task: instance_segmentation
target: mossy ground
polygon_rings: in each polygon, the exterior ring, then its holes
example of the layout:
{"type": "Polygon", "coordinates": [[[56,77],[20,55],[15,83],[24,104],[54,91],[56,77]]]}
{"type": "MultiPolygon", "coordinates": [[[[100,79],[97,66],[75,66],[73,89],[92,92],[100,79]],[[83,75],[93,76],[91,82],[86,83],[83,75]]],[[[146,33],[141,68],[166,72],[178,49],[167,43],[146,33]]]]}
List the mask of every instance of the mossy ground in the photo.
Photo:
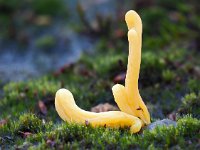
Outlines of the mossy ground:
{"type": "Polygon", "coordinates": [[[199,132],[200,128],[200,121],[196,119],[189,116],[184,117],[178,120],[176,128],[172,126],[166,127],[157,127],[152,131],[144,130],[143,133],[132,135],[130,134],[128,129],[121,129],[95,128],[73,124],[61,123],[55,123],[51,122],[45,123],[40,119],[33,114],[28,113],[21,116],[18,121],[9,121],[6,125],[1,128],[0,132],[2,136],[0,140],[3,145],[2,148],[8,148],[15,143],[15,148],[45,149],[49,148],[62,149],[82,149],[80,148],[89,149],[133,149],[137,148],[146,149],[148,148],[153,149],[155,148],[160,149],[174,148],[175,149],[184,149],[187,144],[187,149],[199,149],[198,141],[200,137],[199,134],[193,134],[199,132]]]}
{"type": "MultiPolygon", "coordinates": [[[[108,102],[115,105],[112,94],[111,89],[115,82],[123,83],[125,79],[115,81],[114,78],[118,75],[126,71],[127,57],[128,51],[126,35],[127,30],[124,21],[119,19],[112,23],[120,25],[108,30],[108,35],[101,35],[93,54],[84,54],[78,62],[65,66],[54,73],[27,82],[9,83],[3,87],[3,95],[0,100],[0,121],[5,122],[0,124],[0,147],[4,148],[39,149],[50,148],[61,149],[65,148],[76,149],[139,149],[200,149],[200,119],[199,115],[200,111],[200,61],[199,44],[200,18],[197,12],[199,12],[198,1],[193,0],[189,2],[183,1],[164,1],[158,0],[147,6],[140,7],[139,3],[130,9],[136,9],[142,18],[144,27],[143,34],[143,41],[142,60],[139,85],[141,94],[151,113],[152,120],[167,118],[171,114],[176,113],[177,127],[159,127],[152,131],[144,130],[137,134],[131,135],[127,129],[115,130],[117,129],[95,128],[68,124],[61,121],[56,112],[54,106],[54,99],[55,93],[58,89],[63,87],[69,89],[73,94],[78,105],[82,108],[88,110],[92,107],[100,103],[108,102]],[[47,112],[42,112],[38,105],[40,100],[47,108],[47,112]]],[[[37,12],[41,11],[38,6],[37,12]]],[[[46,10],[42,9],[42,12],[46,10]]]]}

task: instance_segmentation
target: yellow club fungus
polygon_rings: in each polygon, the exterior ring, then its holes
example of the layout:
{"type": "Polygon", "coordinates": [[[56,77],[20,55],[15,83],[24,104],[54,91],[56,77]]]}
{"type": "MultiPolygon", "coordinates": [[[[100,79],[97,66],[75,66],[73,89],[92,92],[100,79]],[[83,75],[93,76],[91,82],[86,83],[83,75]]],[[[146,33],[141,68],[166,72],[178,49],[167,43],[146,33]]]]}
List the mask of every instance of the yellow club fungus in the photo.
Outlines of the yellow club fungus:
{"type": "Polygon", "coordinates": [[[65,89],[61,89],[57,91],[55,99],[55,106],[57,111],[59,115],[63,120],[68,122],[88,125],[89,124],[94,127],[99,126],[110,127],[114,128],[125,127],[130,127],[131,133],[135,133],[140,131],[142,125],[150,123],[150,116],[146,106],[143,101],[139,93],[138,86],[138,82],[140,66],[141,61],[142,29],[142,23],[140,17],[135,11],[131,10],[126,14],[125,19],[129,30],[128,33],[129,49],[129,53],[127,71],[125,83],[125,87],[119,84],[114,85],[112,89],[115,100],[121,111],[113,111],[97,113],[86,111],[78,107],[75,102],[72,94],[69,90],[65,89]]]}
{"type": "Polygon", "coordinates": [[[122,85],[118,84],[114,85],[112,89],[115,100],[120,110],[127,113],[140,118],[145,124],[149,124],[150,122],[150,116],[148,110],[141,97],[139,92],[138,85],[139,73],[140,69],[141,57],[142,35],[142,24],[140,16],[135,12],[135,11],[131,10],[126,13],[125,18],[129,31],[128,30],[129,51],[128,63],[127,68],[127,72],[125,82],[125,87],[122,85]]]}

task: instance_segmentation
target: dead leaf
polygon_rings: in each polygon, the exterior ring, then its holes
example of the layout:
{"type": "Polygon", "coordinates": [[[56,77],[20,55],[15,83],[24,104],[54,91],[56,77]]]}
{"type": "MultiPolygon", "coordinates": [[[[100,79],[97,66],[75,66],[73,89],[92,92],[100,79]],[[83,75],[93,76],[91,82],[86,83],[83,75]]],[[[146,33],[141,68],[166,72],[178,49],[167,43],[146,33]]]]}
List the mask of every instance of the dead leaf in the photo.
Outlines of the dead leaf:
{"type": "Polygon", "coordinates": [[[123,30],[119,29],[118,28],[115,32],[115,34],[116,38],[120,38],[124,36],[125,36],[125,32],[123,30]]]}
{"type": "Polygon", "coordinates": [[[88,126],[89,125],[89,121],[87,120],[85,120],[85,125],[88,126]]]}
{"type": "Polygon", "coordinates": [[[60,68],[60,72],[63,73],[67,70],[73,68],[74,64],[75,63],[70,63],[66,64],[62,67],[60,68]]]}
{"type": "Polygon", "coordinates": [[[0,120],[0,127],[4,125],[8,122],[6,119],[2,119],[4,120],[0,120]]]}
{"type": "Polygon", "coordinates": [[[39,101],[38,104],[38,106],[42,114],[43,113],[45,116],[47,113],[47,108],[43,101],[39,101]]]}
{"type": "Polygon", "coordinates": [[[117,107],[112,105],[108,103],[103,103],[105,104],[100,104],[96,106],[91,108],[92,113],[93,112],[98,112],[96,113],[101,112],[114,111],[119,110],[117,107]]]}
{"type": "Polygon", "coordinates": [[[27,132],[17,131],[25,138],[29,136],[33,134],[31,132],[27,132]]]}
{"type": "Polygon", "coordinates": [[[59,71],[54,72],[54,76],[56,76],[56,77],[64,73],[65,73],[65,71],[74,67],[74,63],[68,63],[70,64],[66,64],[58,70],[59,71]]]}
{"type": "Polygon", "coordinates": [[[176,22],[178,22],[180,20],[181,16],[181,14],[177,12],[174,11],[174,12],[169,13],[169,17],[171,21],[176,22]]]}
{"type": "Polygon", "coordinates": [[[124,81],[126,76],[126,73],[121,73],[119,74],[115,77],[113,81],[115,82],[113,83],[120,83],[124,81]]]}
{"type": "Polygon", "coordinates": [[[169,114],[168,117],[170,120],[176,121],[176,112],[173,112],[169,114]]]}
{"type": "Polygon", "coordinates": [[[196,66],[194,68],[194,72],[196,76],[200,78],[200,67],[196,66]]]}
{"type": "Polygon", "coordinates": [[[94,73],[90,70],[84,65],[81,64],[79,65],[75,68],[75,72],[76,72],[81,75],[87,77],[94,77],[94,73]]]}
{"type": "Polygon", "coordinates": [[[36,17],[34,21],[35,24],[41,26],[46,26],[50,24],[52,20],[51,17],[50,17],[46,15],[42,15],[37,17],[36,17]]]}
{"type": "Polygon", "coordinates": [[[55,141],[49,139],[45,142],[52,147],[55,145],[55,141]]]}

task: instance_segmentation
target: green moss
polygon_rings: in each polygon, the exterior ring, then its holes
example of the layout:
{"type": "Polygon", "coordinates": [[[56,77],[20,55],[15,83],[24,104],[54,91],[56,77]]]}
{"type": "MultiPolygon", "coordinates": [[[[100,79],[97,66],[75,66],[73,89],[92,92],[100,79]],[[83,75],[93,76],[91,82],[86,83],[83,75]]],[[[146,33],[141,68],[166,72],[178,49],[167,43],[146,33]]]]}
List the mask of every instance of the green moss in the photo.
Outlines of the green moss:
{"type": "Polygon", "coordinates": [[[150,52],[144,52],[142,56],[142,60],[140,76],[140,82],[144,87],[149,86],[156,83],[160,82],[160,81],[162,77],[162,70],[165,68],[166,64],[165,60],[161,57],[159,58],[156,53],[150,52]],[[150,79],[152,80],[149,80],[150,79]]]}
{"type": "Polygon", "coordinates": [[[7,7],[8,8],[12,10],[12,9],[16,9],[20,7],[21,5],[22,7],[22,3],[20,3],[16,0],[8,0],[10,1],[5,0],[1,0],[0,2],[1,6],[7,7]]]}
{"type": "Polygon", "coordinates": [[[163,79],[167,82],[173,81],[173,80],[175,77],[175,73],[173,71],[169,70],[164,70],[162,73],[162,75],[163,79]]]}
{"type": "Polygon", "coordinates": [[[104,53],[100,53],[95,54],[95,56],[83,56],[80,61],[81,62],[87,64],[88,67],[94,71],[100,76],[106,76],[111,75],[111,76],[116,72],[118,72],[124,69],[122,67],[121,69],[120,63],[126,64],[127,62],[127,57],[126,57],[128,53],[126,54],[122,52],[115,53],[117,52],[117,50],[115,51],[109,50],[111,51],[104,51],[104,53]],[[103,58],[105,59],[102,59],[103,58]]]}
{"type": "MultiPolygon", "coordinates": [[[[36,80],[30,81],[26,83],[25,82],[15,83],[10,83],[4,86],[4,97],[0,102],[0,109],[5,110],[1,112],[0,117],[6,117],[7,115],[11,115],[15,116],[19,115],[23,112],[30,111],[34,111],[35,113],[40,110],[34,109],[38,107],[37,106],[38,101],[41,100],[49,99],[49,103],[53,103],[54,101],[54,97],[55,93],[60,87],[59,82],[52,81],[52,80],[46,77],[36,80]]],[[[50,111],[52,108],[53,112],[55,110],[51,107],[50,106],[50,111]]]]}
{"type": "MultiPolygon", "coordinates": [[[[179,119],[176,127],[171,126],[169,127],[162,126],[158,127],[151,131],[147,130],[144,130],[143,133],[131,135],[127,129],[119,130],[115,129],[103,128],[93,128],[89,126],[85,126],[74,124],[69,124],[63,123],[54,125],[54,127],[50,126],[47,123],[42,130],[37,127],[37,123],[41,124],[41,120],[39,120],[33,116],[27,118],[26,115],[19,121],[21,123],[29,121],[35,122],[27,125],[31,128],[31,131],[35,131],[37,128],[37,133],[27,137],[25,140],[26,143],[30,143],[29,146],[28,147],[36,149],[45,148],[56,148],[54,149],[63,148],[78,148],[82,147],[84,149],[123,149],[136,148],[145,149],[153,147],[157,149],[165,149],[177,147],[177,146],[182,149],[185,149],[185,147],[188,143],[188,139],[193,143],[189,145],[189,149],[195,148],[198,144],[199,135],[195,133],[200,131],[200,120],[187,116],[179,119]],[[37,143],[37,145],[32,145],[31,143],[37,143]]],[[[20,146],[24,145],[23,141],[18,141],[20,146]]],[[[42,127],[42,125],[39,126],[42,127]]]]}
{"type": "Polygon", "coordinates": [[[16,0],[8,0],[10,1],[5,0],[1,0],[0,3],[2,6],[14,11],[16,9],[20,9],[18,8],[24,7],[29,4],[30,4],[32,8],[33,6],[34,11],[38,12],[36,13],[44,14],[48,14],[53,15],[51,14],[56,14],[63,9],[63,0],[45,0],[41,1],[37,0],[29,0],[31,1],[21,0],[20,2],[16,0]]]}
{"type": "Polygon", "coordinates": [[[16,129],[17,132],[21,131],[24,132],[36,133],[40,132],[44,126],[42,122],[43,121],[38,118],[33,114],[26,113],[28,114],[21,115],[19,119],[19,123],[17,128],[16,129]]]}
{"type": "Polygon", "coordinates": [[[37,0],[35,0],[32,2],[32,6],[35,12],[41,14],[55,15],[56,14],[63,13],[64,11],[64,7],[63,2],[64,4],[63,0],[41,0],[43,1],[37,0]]]}
{"type": "Polygon", "coordinates": [[[184,96],[186,97],[183,97],[182,102],[182,104],[179,110],[179,113],[182,114],[190,114],[194,116],[195,117],[200,118],[200,92],[199,94],[191,93],[184,96]]]}
{"type": "Polygon", "coordinates": [[[200,81],[197,79],[192,78],[194,79],[189,79],[187,83],[187,85],[189,88],[190,92],[194,92],[197,93],[199,91],[200,87],[200,81]]]}

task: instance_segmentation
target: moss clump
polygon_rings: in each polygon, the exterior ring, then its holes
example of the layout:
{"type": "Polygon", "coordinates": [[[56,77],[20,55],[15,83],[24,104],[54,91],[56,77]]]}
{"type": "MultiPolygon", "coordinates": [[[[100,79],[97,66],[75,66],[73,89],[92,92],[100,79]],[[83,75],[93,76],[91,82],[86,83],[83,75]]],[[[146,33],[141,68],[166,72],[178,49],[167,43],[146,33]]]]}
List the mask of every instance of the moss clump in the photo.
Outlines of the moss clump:
{"type": "Polygon", "coordinates": [[[172,71],[168,69],[166,71],[165,69],[162,73],[162,76],[164,80],[164,81],[169,82],[173,81],[173,80],[175,77],[175,73],[172,71]]]}
{"type": "Polygon", "coordinates": [[[195,148],[197,145],[197,140],[199,137],[199,135],[196,135],[195,132],[199,132],[200,128],[199,126],[200,124],[200,120],[193,118],[189,116],[185,116],[177,121],[177,127],[172,127],[174,126],[168,127],[158,127],[152,131],[144,131],[144,137],[140,138],[142,139],[146,139],[143,146],[145,147],[143,148],[150,146],[148,145],[153,145],[154,147],[161,148],[174,148],[178,146],[179,147],[182,149],[186,149],[185,148],[184,146],[188,144],[187,138],[190,137],[190,139],[193,144],[189,145],[189,149],[195,148]],[[193,129],[191,128],[194,127],[193,129]]]}
{"type": "Polygon", "coordinates": [[[140,78],[142,86],[146,87],[157,83],[161,81],[162,75],[162,71],[166,66],[165,60],[161,58],[158,57],[157,54],[156,54],[152,52],[144,52],[142,56],[142,60],[141,69],[140,78]],[[150,79],[152,80],[149,80],[150,79]]]}
{"type": "Polygon", "coordinates": [[[191,80],[190,78],[188,82],[187,83],[188,88],[189,86],[189,92],[193,92],[198,93],[200,88],[200,80],[193,78],[191,80]]]}
{"type": "Polygon", "coordinates": [[[43,1],[38,0],[34,0],[32,3],[33,8],[36,13],[43,14],[53,15],[61,13],[65,12],[64,11],[64,7],[63,3],[64,4],[63,0],[41,0],[43,1]]]}
{"type": "Polygon", "coordinates": [[[188,115],[185,116],[176,123],[178,123],[177,125],[179,129],[180,133],[178,134],[188,137],[192,137],[193,135],[195,139],[195,136],[192,134],[196,132],[197,134],[196,136],[197,138],[200,137],[200,135],[198,135],[198,133],[200,130],[200,120],[192,117],[188,115]]]}
{"type": "Polygon", "coordinates": [[[198,141],[199,135],[197,134],[200,130],[200,120],[193,118],[189,116],[186,116],[178,120],[176,128],[172,126],[168,127],[162,126],[158,127],[151,131],[145,130],[142,132],[144,133],[131,135],[126,129],[120,130],[104,128],[95,128],[78,125],[72,124],[60,124],[55,126],[53,130],[31,136],[28,137],[26,141],[32,143],[37,142],[35,143],[39,143],[33,147],[35,148],[57,148],[55,149],[62,148],[70,148],[74,147],[86,149],[127,149],[134,148],[147,149],[151,147],[161,149],[165,149],[178,147],[182,149],[186,149],[186,145],[191,149],[198,147],[198,141]],[[188,141],[189,142],[192,143],[188,145],[188,141]]]}
{"type": "Polygon", "coordinates": [[[2,126],[0,126],[0,130],[1,136],[5,136],[8,135],[13,136],[17,136],[24,132],[28,132],[34,134],[39,132],[43,130],[44,128],[44,124],[41,119],[38,118],[35,114],[29,113],[24,113],[18,118],[16,118],[12,120],[8,120],[6,124],[2,126]]]}
{"type": "Polygon", "coordinates": [[[181,149],[194,149],[198,147],[199,134],[195,134],[200,131],[200,120],[188,116],[178,119],[176,127],[172,126],[168,127],[163,126],[157,127],[153,131],[145,130],[144,129],[143,133],[131,135],[128,129],[121,129],[121,130],[105,128],[93,128],[89,126],[85,126],[74,124],[70,124],[64,123],[51,125],[53,124],[51,122],[43,124],[41,119],[32,114],[24,114],[21,118],[14,123],[10,123],[0,128],[1,138],[4,140],[0,141],[2,148],[11,148],[12,146],[8,144],[17,144],[17,148],[24,147],[37,149],[46,148],[52,148],[56,149],[71,148],[96,149],[139,149],[147,149],[151,148],[162,149],[172,149],[177,147],[181,149]],[[15,133],[20,130],[27,131],[34,133],[24,138],[15,133]],[[10,141],[4,137],[10,136],[11,141],[10,141]],[[23,127],[22,123],[26,124],[25,128],[23,127]],[[7,132],[2,133],[6,128],[7,132]],[[17,124],[17,127],[14,125],[17,124]]]}
{"type": "Polygon", "coordinates": [[[53,15],[60,13],[62,13],[64,11],[63,0],[45,0],[41,1],[37,0],[31,1],[33,0],[29,1],[23,0],[19,2],[20,1],[14,0],[5,1],[7,0],[1,0],[0,3],[2,7],[9,11],[12,12],[23,9],[24,8],[28,8],[38,14],[53,15]]]}
{"type": "MultiPolygon", "coordinates": [[[[125,68],[122,67],[122,65],[127,64],[127,51],[121,51],[117,52],[117,50],[107,49],[109,50],[102,52],[98,52],[94,54],[96,55],[89,56],[83,55],[80,60],[80,63],[83,63],[87,65],[89,69],[90,69],[96,73],[99,77],[104,77],[102,78],[109,77],[113,77],[116,73],[124,70],[125,68]],[[102,59],[103,58],[105,59],[102,59]]],[[[102,50],[101,46],[98,50],[102,50]]]]}
{"type": "Polygon", "coordinates": [[[200,93],[196,94],[195,93],[191,93],[186,95],[184,95],[186,96],[182,98],[182,104],[179,110],[178,111],[181,115],[186,114],[191,114],[193,117],[200,118],[200,93]]]}
{"type": "Polygon", "coordinates": [[[4,87],[4,96],[2,100],[0,102],[0,109],[3,110],[0,115],[3,118],[8,116],[9,115],[14,116],[18,116],[23,112],[32,111],[36,113],[39,111],[38,105],[38,101],[42,100],[47,104],[50,106],[49,109],[49,116],[53,110],[54,111],[55,111],[51,104],[55,103],[54,102],[54,97],[55,93],[60,87],[60,83],[58,82],[52,81],[49,77],[45,77],[38,80],[29,81],[28,83],[23,82],[17,83],[10,83],[5,86],[4,87]]]}
{"type": "Polygon", "coordinates": [[[29,132],[33,134],[36,133],[40,132],[44,128],[44,124],[41,122],[43,121],[38,118],[33,114],[28,113],[23,115],[22,114],[19,118],[19,122],[18,125],[15,130],[17,132],[29,132]]]}

